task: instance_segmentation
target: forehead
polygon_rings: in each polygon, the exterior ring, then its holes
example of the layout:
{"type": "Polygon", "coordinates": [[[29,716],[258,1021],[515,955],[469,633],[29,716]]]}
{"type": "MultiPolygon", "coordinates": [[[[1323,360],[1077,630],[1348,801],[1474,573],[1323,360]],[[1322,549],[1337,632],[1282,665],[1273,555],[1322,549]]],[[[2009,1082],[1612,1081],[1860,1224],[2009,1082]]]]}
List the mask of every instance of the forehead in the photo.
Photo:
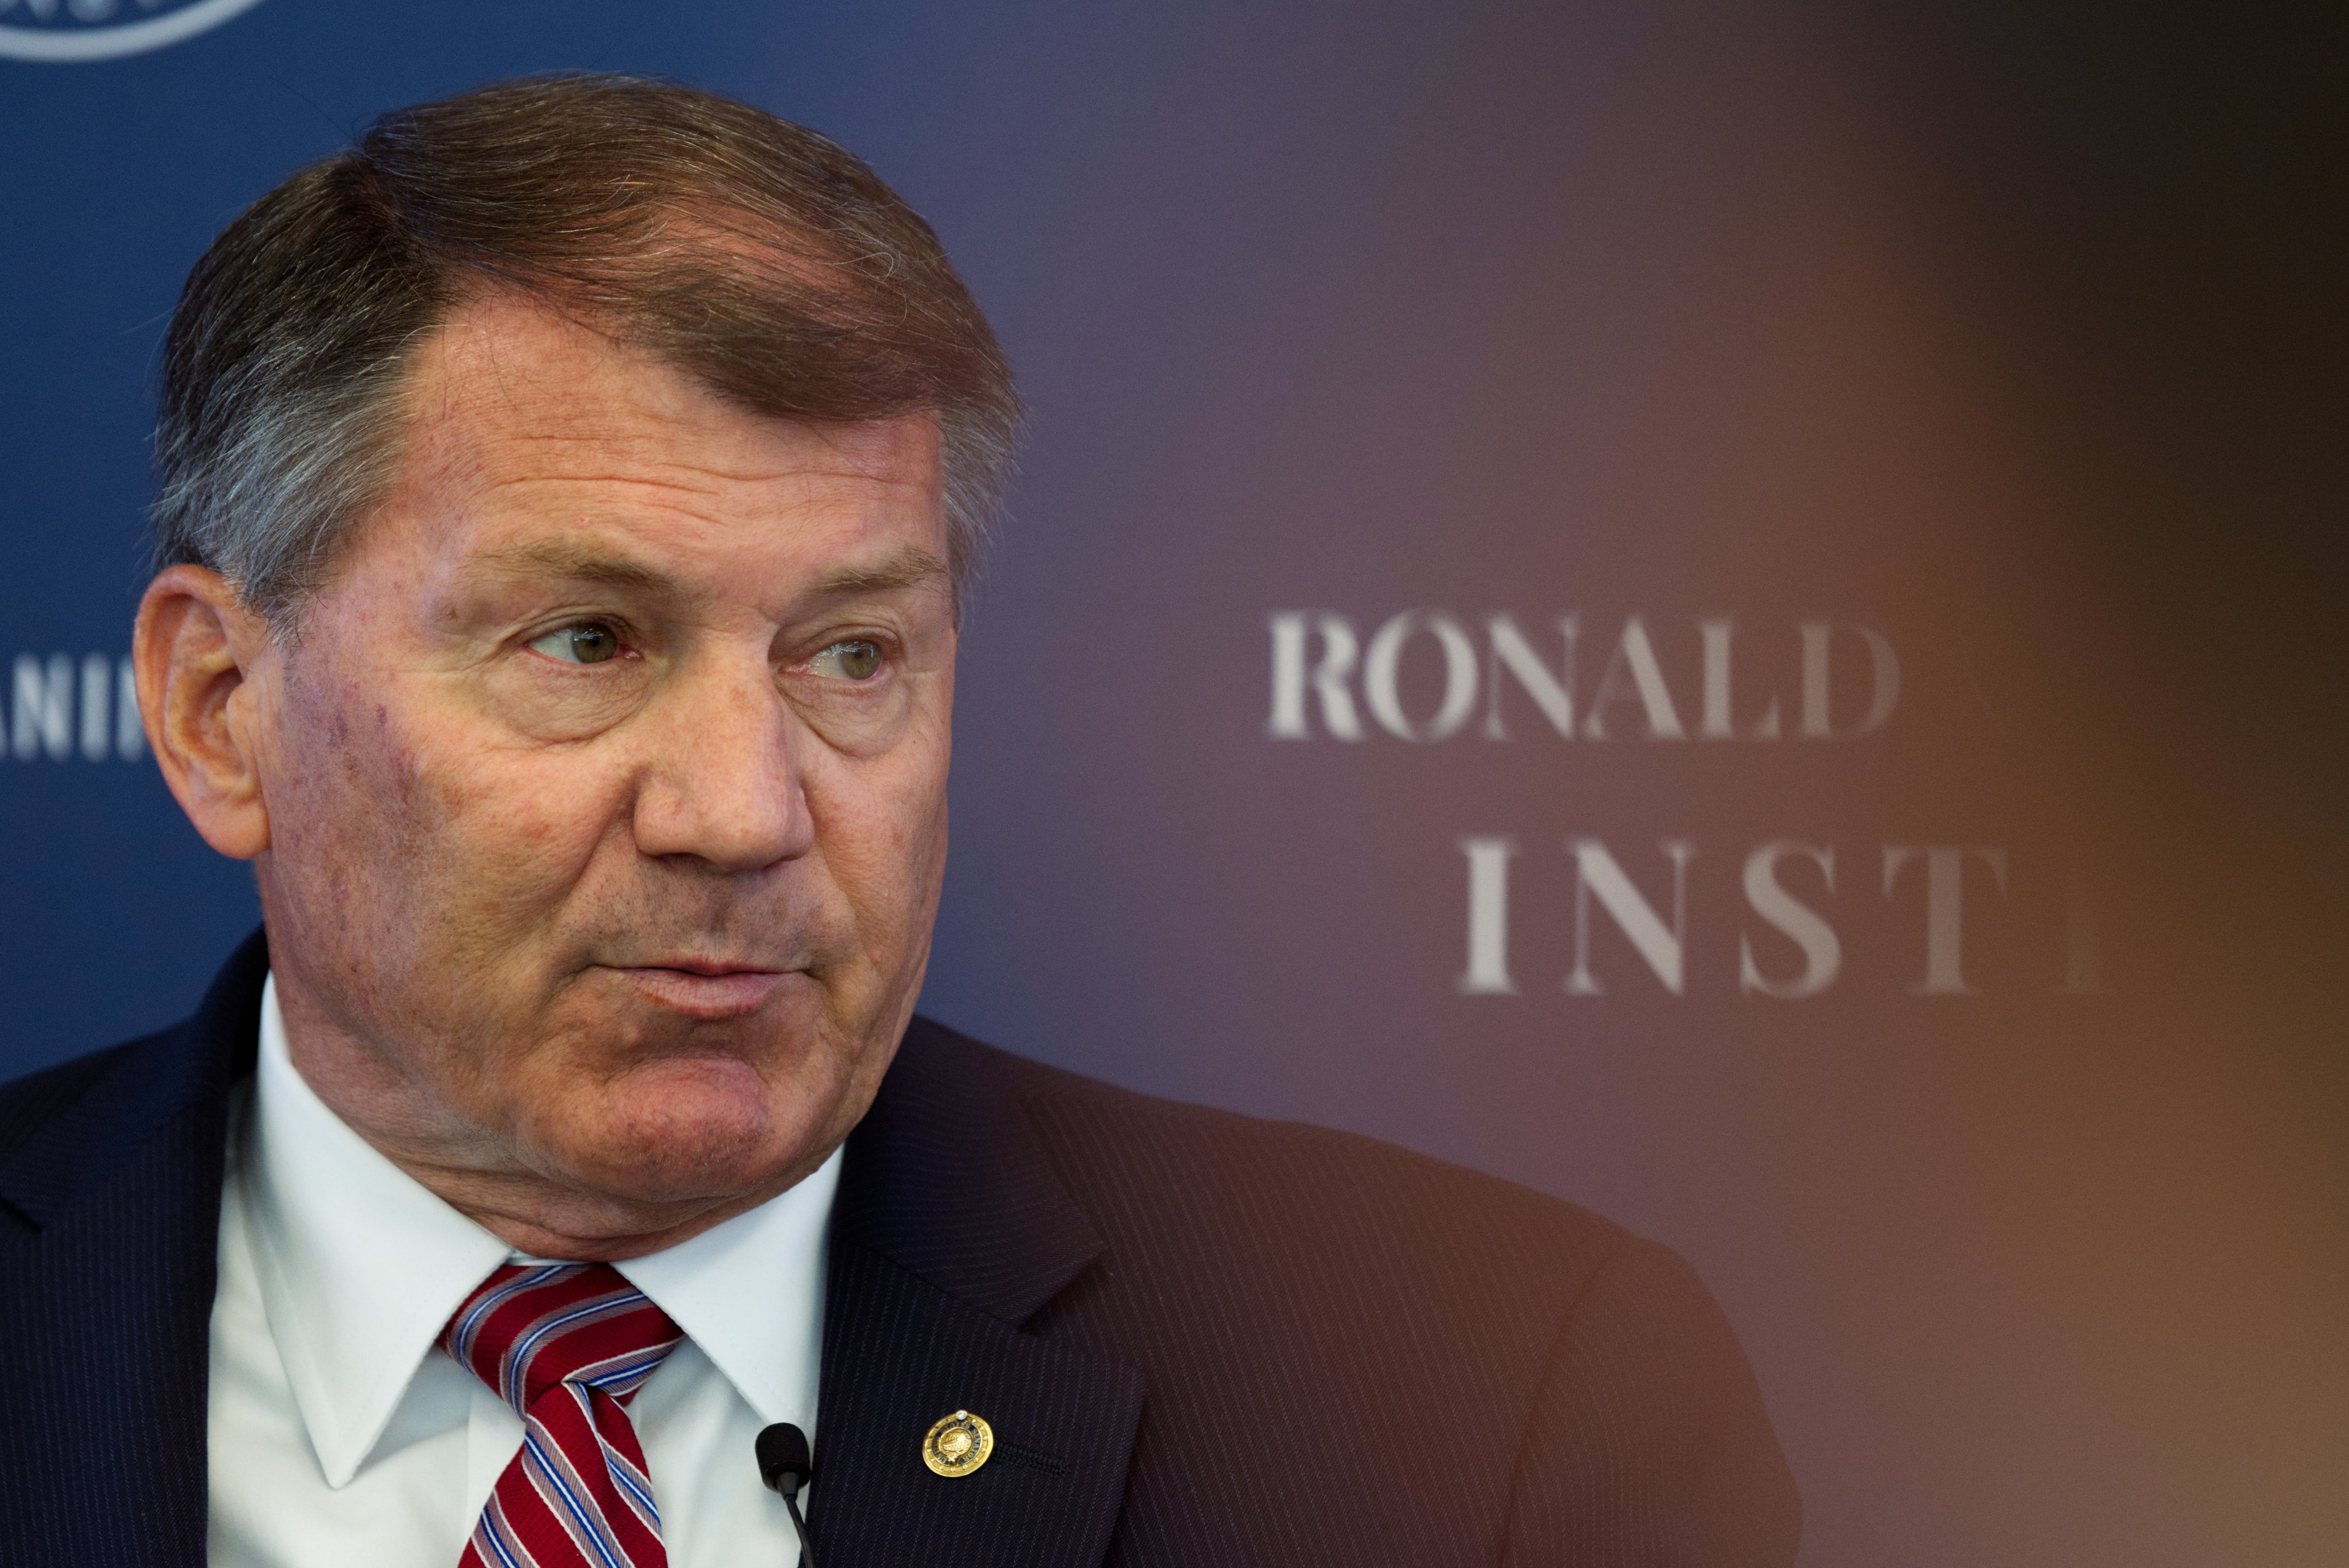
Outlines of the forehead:
{"type": "Polygon", "coordinates": [[[493,295],[464,304],[417,351],[404,399],[405,437],[386,513],[430,513],[445,546],[497,543],[496,532],[531,526],[593,534],[634,523],[792,524],[780,534],[852,546],[874,531],[890,536],[873,542],[944,544],[937,421],[927,413],[856,425],[823,425],[756,416],[726,402],[677,369],[532,301],[493,295]]]}

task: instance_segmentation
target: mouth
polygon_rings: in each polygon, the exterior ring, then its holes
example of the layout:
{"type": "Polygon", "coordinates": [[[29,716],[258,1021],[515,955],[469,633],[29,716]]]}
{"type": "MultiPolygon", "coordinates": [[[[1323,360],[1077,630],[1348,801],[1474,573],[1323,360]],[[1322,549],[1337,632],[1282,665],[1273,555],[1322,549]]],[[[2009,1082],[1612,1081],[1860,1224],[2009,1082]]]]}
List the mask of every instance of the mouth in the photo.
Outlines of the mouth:
{"type": "Polygon", "coordinates": [[[716,1020],[755,1013],[767,1005],[797,971],[685,959],[660,964],[605,966],[629,982],[645,999],[664,1009],[697,1019],[716,1020]]]}

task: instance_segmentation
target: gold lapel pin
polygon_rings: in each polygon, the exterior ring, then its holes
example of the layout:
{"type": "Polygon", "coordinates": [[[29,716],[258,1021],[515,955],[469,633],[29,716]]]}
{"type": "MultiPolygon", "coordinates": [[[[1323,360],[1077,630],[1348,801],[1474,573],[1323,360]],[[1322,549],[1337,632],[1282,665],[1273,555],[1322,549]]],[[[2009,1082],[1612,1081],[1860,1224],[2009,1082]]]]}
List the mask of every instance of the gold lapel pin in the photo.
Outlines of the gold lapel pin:
{"type": "Polygon", "coordinates": [[[922,1458],[928,1470],[942,1477],[957,1478],[973,1473],[986,1462],[992,1451],[995,1440],[988,1422],[967,1410],[958,1410],[931,1426],[922,1444],[922,1458]]]}

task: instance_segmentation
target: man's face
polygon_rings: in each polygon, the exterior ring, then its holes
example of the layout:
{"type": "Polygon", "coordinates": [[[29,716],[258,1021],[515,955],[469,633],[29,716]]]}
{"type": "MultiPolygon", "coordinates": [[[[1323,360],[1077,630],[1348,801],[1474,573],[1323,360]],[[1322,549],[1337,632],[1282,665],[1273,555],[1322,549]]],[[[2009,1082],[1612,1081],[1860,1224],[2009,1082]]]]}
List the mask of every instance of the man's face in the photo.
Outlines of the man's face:
{"type": "Polygon", "coordinates": [[[867,1108],[919,991],[943,870],[955,635],[935,421],[926,415],[854,428],[819,428],[740,413],[673,371],[530,304],[496,297],[465,306],[419,356],[404,459],[385,505],[361,524],[291,640],[250,676],[270,845],[256,862],[297,1062],[325,1099],[397,1158],[507,1172],[577,1191],[591,1230],[600,1200],[695,1205],[778,1189],[816,1164],[867,1108]]]}

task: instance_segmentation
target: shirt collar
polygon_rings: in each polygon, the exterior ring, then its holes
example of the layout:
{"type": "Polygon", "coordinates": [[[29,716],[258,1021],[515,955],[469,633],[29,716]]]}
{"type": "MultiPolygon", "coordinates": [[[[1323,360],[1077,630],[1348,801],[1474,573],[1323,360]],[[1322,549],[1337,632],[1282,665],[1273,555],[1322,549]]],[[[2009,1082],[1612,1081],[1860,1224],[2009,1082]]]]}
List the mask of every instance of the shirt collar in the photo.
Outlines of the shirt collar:
{"type": "Polygon", "coordinates": [[[795,1421],[812,1429],[821,1357],[828,1228],[843,1157],[837,1149],[816,1171],[775,1198],[668,1249],[616,1264],[618,1271],[671,1316],[765,1422],[795,1421]]]}
{"type": "MultiPolygon", "coordinates": [[[[265,1310],[285,1373],[329,1486],[347,1486],[372,1450],[447,1320],[481,1281],[512,1254],[506,1243],[439,1198],[378,1152],[323,1102],[292,1066],[273,977],[264,986],[251,1141],[242,1170],[265,1310]]],[[[622,1274],[669,1314],[765,1421],[812,1419],[821,1349],[825,1236],[842,1157],[837,1150],[816,1172],[777,1198],[667,1250],[617,1265],[622,1274]]]]}

